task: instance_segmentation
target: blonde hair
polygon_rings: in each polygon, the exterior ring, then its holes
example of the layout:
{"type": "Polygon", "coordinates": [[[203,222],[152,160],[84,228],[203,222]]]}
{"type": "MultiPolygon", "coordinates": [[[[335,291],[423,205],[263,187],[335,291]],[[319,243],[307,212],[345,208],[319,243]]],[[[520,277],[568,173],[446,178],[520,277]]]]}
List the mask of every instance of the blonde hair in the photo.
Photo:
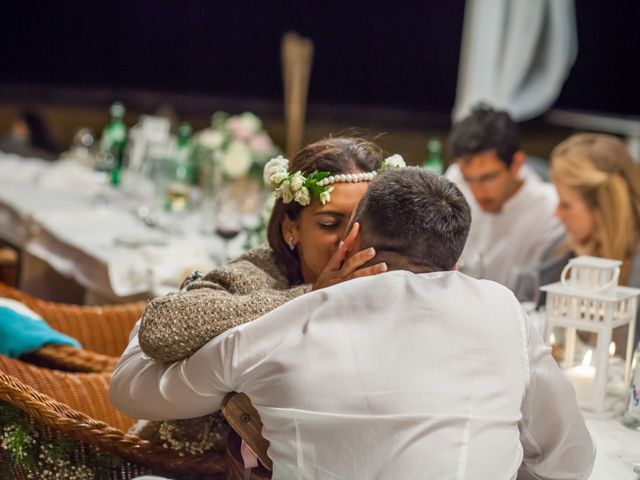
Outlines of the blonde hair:
{"type": "Polygon", "coordinates": [[[636,253],[640,228],[640,168],[635,163],[622,141],[613,136],[601,134],[576,134],[556,146],[551,154],[551,179],[576,190],[581,196],[594,216],[596,231],[595,235],[584,243],[579,245],[584,252],[591,255],[622,260],[623,264],[621,278],[622,283],[627,283],[631,259],[636,253]]]}

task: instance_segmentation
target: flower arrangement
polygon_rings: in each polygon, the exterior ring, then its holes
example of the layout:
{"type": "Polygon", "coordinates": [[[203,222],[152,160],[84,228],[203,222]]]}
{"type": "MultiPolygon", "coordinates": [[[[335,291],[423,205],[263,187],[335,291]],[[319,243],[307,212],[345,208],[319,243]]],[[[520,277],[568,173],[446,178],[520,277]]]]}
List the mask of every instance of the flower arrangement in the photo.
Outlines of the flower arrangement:
{"type": "Polygon", "coordinates": [[[212,117],[212,122],[210,127],[197,133],[194,138],[194,146],[196,158],[201,162],[207,159],[212,159],[216,166],[220,166],[220,171],[224,177],[231,180],[241,178],[252,172],[259,174],[267,160],[279,152],[272,140],[264,128],[261,119],[254,114],[249,112],[231,116],[225,112],[218,111],[212,117]]]}

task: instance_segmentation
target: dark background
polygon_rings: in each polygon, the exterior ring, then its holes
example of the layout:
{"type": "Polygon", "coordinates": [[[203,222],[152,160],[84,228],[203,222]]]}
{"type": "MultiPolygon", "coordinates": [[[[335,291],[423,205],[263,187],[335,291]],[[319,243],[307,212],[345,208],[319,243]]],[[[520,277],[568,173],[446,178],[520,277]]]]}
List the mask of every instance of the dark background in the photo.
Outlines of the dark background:
{"type": "MultiPolygon", "coordinates": [[[[1,9],[0,101],[10,102],[3,85],[27,84],[50,88],[69,87],[83,89],[138,89],[155,92],[215,95],[281,101],[280,42],[285,31],[294,30],[314,41],[315,51],[309,98],[311,104],[372,106],[448,115],[454,103],[465,0],[376,2],[264,2],[165,1],[97,2],[66,1],[5,3],[1,9]]],[[[578,59],[555,107],[640,115],[639,71],[640,51],[640,1],[576,0],[579,40],[578,59]]]]}

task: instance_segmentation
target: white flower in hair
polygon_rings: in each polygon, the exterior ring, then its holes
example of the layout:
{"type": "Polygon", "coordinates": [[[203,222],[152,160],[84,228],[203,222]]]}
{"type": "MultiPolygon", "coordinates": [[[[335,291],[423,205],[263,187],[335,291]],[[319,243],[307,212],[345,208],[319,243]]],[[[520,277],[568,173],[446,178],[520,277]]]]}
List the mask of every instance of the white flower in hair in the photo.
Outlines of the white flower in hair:
{"type": "Polygon", "coordinates": [[[395,154],[383,160],[381,167],[382,170],[393,168],[403,168],[407,166],[402,156],[398,154],[395,154]]]}
{"type": "Polygon", "coordinates": [[[275,191],[276,198],[282,198],[284,203],[290,203],[294,199],[295,195],[291,188],[290,182],[287,178],[286,180],[282,181],[275,191]]]}
{"type": "Polygon", "coordinates": [[[334,187],[332,186],[321,192],[320,192],[319,196],[319,200],[322,205],[324,205],[328,202],[330,201],[330,193],[333,191],[334,187]]]}
{"type": "Polygon", "coordinates": [[[263,178],[265,185],[272,190],[276,190],[281,183],[289,176],[288,167],[289,169],[289,161],[281,155],[271,159],[264,167],[263,178]]]}
{"type": "Polygon", "coordinates": [[[305,206],[309,204],[310,202],[310,193],[307,187],[301,186],[301,188],[295,192],[294,200],[300,204],[300,205],[305,206]]]}
{"type": "Polygon", "coordinates": [[[306,180],[306,179],[302,172],[298,171],[292,177],[290,181],[292,191],[297,192],[302,188],[304,184],[306,180]]]}

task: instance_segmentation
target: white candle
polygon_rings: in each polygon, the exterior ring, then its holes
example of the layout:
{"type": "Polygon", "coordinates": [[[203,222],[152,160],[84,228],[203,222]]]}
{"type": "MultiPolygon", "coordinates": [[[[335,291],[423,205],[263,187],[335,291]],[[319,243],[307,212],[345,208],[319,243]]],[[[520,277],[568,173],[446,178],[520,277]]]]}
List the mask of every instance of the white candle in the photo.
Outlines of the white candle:
{"type": "Polygon", "coordinates": [[[582,365],[573,367],[566,370],[565,372],[575,389],[578,400],[586,400],[591,398],[595,376],[595,367],[590,366],[592,355],[592,350],[588,350],[583,359],[582,365]]]}
{"type": "Polygon", "coordinates": [[[610,344],[609,349],[609,356],[610,354],[609,363],[611,365],[619,365],[623,363],[622,358],[615,356],[616,350],[616,346],[614,341],[613,340],[610,344]]]}

